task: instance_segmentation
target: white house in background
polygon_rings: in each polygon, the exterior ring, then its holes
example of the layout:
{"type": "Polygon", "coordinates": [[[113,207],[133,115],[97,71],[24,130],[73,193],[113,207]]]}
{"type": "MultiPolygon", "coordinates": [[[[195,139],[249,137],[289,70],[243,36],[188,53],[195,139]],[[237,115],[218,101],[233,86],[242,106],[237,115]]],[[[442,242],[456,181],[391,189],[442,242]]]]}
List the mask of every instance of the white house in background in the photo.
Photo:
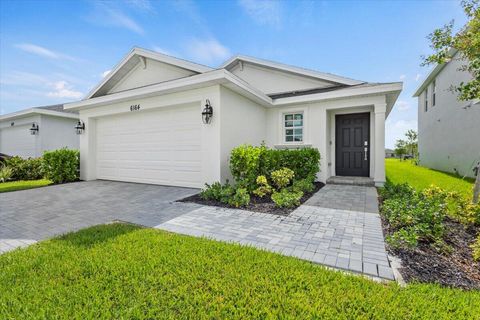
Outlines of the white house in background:
{"type": "Polygon", "coordinates": [[[385,121],[402,89],[402,83],[371,83],[244,56],[233,57],[217,69],[135,47],[84,100],[65,105],[66,110],[79,111],[81,120],[85,125],[85,132],[80,136],[81,178],[85,180],[101,179],[193,187],[201,187],[205,182],[222,181],[230,177],[228,161],[230,152],[235,146],[246,143],[260,145],[263,141],[272,148],[318,148],[321,154],[319,180],[324,182],[331,176],[339,175],[371,177],[377,185],[385,182],[384,157],[384,143],[385,121]],[[209,123],[202,122],[202,113],[207,105],[212,106],[213,113],[209,123]]]}
{"type": "Polygon", "coordinates": [[[79,137],[76,133],[75,126],[78,122],[79,117],[78,113],[70,110],[64,110],[63,105],[52,105],[54,106],[36,107],[4,115],[0,115],[0,153],[6,154],[12,156],[20,156],[25,158],[42,156],[45,151],[58,149],[64,147],[72,149],[79,149],[79,137]]]}
{"type": "Polygon", "coordinates": [[[452,85],[457,86],[462,82],[466,82],[472,79],[472,75],[465,71],[458,70],[463,65],[457,52],[449,63],[437,65],[415,92],[414,97],[418,97],[418,137],[419,157],[421,165],[447,172],[457,172],[461,175],[473,177],[475,172],[471,171],[480,159],[480,101],[458,101],[457,93],[451,90],[452,85]]]}

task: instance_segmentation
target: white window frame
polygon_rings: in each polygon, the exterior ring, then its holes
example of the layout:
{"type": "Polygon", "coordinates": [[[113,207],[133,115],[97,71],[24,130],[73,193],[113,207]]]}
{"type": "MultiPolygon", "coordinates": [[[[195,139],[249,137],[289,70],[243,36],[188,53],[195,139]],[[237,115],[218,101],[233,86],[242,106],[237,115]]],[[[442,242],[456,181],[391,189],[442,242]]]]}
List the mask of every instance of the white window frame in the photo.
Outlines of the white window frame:
{"type": "Polygon", "coordinates": [[[424,105],[424,112],[427,112],[428,110],[428,93],[429,95],[428,85],[425,89],[424,105]]]}
{"type": "MultiPolygon", "coordinates": [[[[305,113],[302,109],[297,111],[293,110],[291,111],[287,111],[282,113],[281,119],[282,123],[282,143],[285,144],[304,144],[305,140],[305,113]],[[285,126],[286,119],[285,119],[287,115],[293,115],[293,119],[297,114],[301,114],[302,116],[302,126],[298,126],[288,127],[285,126]],[[286,135],[286,130],[291,130],[300,129],[302,129],[302,140],[300,141],[287,141],[286,139],[287,133],[286,135]]],[[[292,137],[296,137],[294,131],[292,137]]],[[[294,121],[296,120],[291,120],[294,121]]]]}

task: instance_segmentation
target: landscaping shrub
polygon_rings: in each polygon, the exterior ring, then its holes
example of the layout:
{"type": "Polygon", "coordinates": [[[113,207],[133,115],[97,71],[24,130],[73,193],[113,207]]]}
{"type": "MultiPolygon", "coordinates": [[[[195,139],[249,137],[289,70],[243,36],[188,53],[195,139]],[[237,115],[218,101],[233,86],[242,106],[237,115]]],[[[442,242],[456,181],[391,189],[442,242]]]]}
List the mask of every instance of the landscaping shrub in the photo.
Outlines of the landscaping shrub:
{"type": "Polygon", "coordinates": [[[4,164],[12,170],[11,180],[35,180],[42,179],[44,174],[43,169],[42,162],[42,158],[32,158],[24,159],[18,156],[17,156],[6,159],[4,164]]]}
{"type": "Polygon", "coordinates": [[[472,203],[471,200],[466,198],[460,194],[456,192],[449,192],[447,195],[448,209],[448,213],[451,218],[463,224],[468,225],[477,224],[475,225],[480,225],[480,203],[476,204],[472,203]]]}
{"type": "Polygon", "coordinates": [[[309,178],[302,179],[300,180],[295,180],[292,185],[292,190],[297,191],[301,191],[305,193],[310,192],[311,192],[315,189],[315,185],[313,184],[314,180],[313,176],[309,178]]]}
{"type": "Polygon", "coordinates": [[[299,191],[291,190],[285,188],[278,192],[274,192],[271,197],[272,201],[279,207],[283,207],[288,208],[294,207],[300,205],[300,200],[303,196],[303,192],[299,191]]]}
{"type": "Polygon", "coordinates": [[[283,169],[276,170],[271,173],[271,178],[273,182],[274,185],[279,189],[281,189],[287,187],[290,183],[293,178],[294,178],[295,174],[291,169],[285,168],[281,168],[283,169]]]}
{"type": "Polygon", "coordinates": [[[269,177],[272,172],[284,168],[288,168],[294,172],[296,179],[300,180],[310,177],[315,177],[319,170],[320,152],[314,148],[290,149],[283,149],[279,150],[273,149],[269,149],[263,145],[256,147],[249,145],[242,145],[235,148],[231,151],[230,162],[230,169],[236,183],[240,183],[252,192],[255,187],[256,178],[261,175],[269,177]]]}
{"type": "Polygon", "coordinates": [[[479,234],[476,240],[471,246],[471,247],[473,251],[473,259],[476,261],[480,260],[480,234],[479,234]]]}
{"type": "Polygon", "coordinates": [[[79,176],[79,151],[63,148],[53,151],[49,151],[44,153],[43,159],[43,163],[44,167],[45,177],[55,183],[61,183],[70,182],[78,180],[79,176]]]}
{"type": "Polygon", "coordinates": [[[268,183],[268,181],[266,177],[262,175],[257,177],[256,182],[258,187],[252,193],[262,198],[267,195],[272,193],[272,188],[268,183]]]}
{"type": "Polygon", "coordinates": [[[3,165],[0,169],[0,183],[3,183],[11,179],[13,172],[13,171],[10,167],[4,166],[3,165]]]}
{"type": "Polygon", "coordinates": [[[228,179],[224,185],[219,182],[215,182],[211,185],[205,184],[206,187],[200,192],[200,197],[205,200],[215,200],[224,203],[228,203],[231,199],[235,192],[235,188],[229,184],[228,179]]]}
{"type": "Polygon", "coordinates": [[[232,197],[228,200],[228,204],[238,208],[238,207],[247,206],[250,202],[250,196],[247,189],[245,188],[237,188],[235,192],[232,197]]]}
{"type": "Polygon", "coordinates": [[[382,212],[394,232],[392,235],[387,237],[387,242],[394,247],[413,248],[417,246],[419,241],[423,241],[428,243],[432,243],[436,246],[441,246],[443,242],[443,237],[445,230],[444,221],[447,212],[446,207],[446,197],[440,188],[431,188],[427,189],[422,192],[417,192],[407,185],[398,185],[394,186],[388,185],[382,191],[382,195],[385,199],[382,206],[382,212]],[[395,189],[397,193],[393,192],[395,189]]]}

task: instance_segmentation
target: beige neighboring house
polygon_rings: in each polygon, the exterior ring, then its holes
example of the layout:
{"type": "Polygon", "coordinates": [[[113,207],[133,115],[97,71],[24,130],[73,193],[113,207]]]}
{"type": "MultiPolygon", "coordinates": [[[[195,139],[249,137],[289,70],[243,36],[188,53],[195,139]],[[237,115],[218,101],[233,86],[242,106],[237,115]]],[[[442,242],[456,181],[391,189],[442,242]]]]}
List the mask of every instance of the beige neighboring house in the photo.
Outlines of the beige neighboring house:
{"type": "Polygon", "coordinates": [[[216,69],[163,54],[135,47],[82,101],[67,104],[65,109],[79,112],[85,130],[80,136],[81,178],[85,180],[102,179],[190,187],[201,187],[206,183],[230,179],[229,156],[233,147],[246,143],[260,145],[263,141],[271,148],[318,148],[321,154],[319,180],[325,182],[330,176],[369,176],[378,186],[385,182],[384,156],[385,120],[402,90],[402,83],[372,83],[246,56],[234,56],[216,69]]]}
{"type": "Polygon", "coordinates": [[[465,176],[474,177],[473,169],[480,160],[480,101],[458,101],[456,93],[451,88],[469,80],[473,78],[468,72],[458,70],[463,64],[459,57],[459,53],[455,53],[452,60],[448,63],[437,65],[431,72],[415,92],[414,97],[418,97],[418,143],[420,164],[433,169],[459,174],[465,176]]]}

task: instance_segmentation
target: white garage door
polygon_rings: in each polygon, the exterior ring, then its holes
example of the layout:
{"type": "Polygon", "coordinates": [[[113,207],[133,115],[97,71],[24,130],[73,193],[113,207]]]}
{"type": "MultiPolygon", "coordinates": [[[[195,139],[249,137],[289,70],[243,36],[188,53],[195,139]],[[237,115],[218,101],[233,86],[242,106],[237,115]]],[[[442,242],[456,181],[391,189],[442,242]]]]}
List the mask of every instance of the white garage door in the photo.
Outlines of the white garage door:
{"type": "Polygon", "coordinates": [[[35,157],[35,143],[37,136],[31,135],[30,130],[30,125],[20,125],[18,126],[8,127],[0,130],[0,152],[8,155],[17,156],[17,155],[26,158],[31,157],[35,157]]]}
{"type": "Polygon", "coordinates": [[[189,106],[185,107],[175,107],[153,111],[138,111],[126,114],[97,119],[97,178],[102,179],[156,184],[177,186],[202,187],[201,166],[201,120],[198,106],[189,106]]]}

